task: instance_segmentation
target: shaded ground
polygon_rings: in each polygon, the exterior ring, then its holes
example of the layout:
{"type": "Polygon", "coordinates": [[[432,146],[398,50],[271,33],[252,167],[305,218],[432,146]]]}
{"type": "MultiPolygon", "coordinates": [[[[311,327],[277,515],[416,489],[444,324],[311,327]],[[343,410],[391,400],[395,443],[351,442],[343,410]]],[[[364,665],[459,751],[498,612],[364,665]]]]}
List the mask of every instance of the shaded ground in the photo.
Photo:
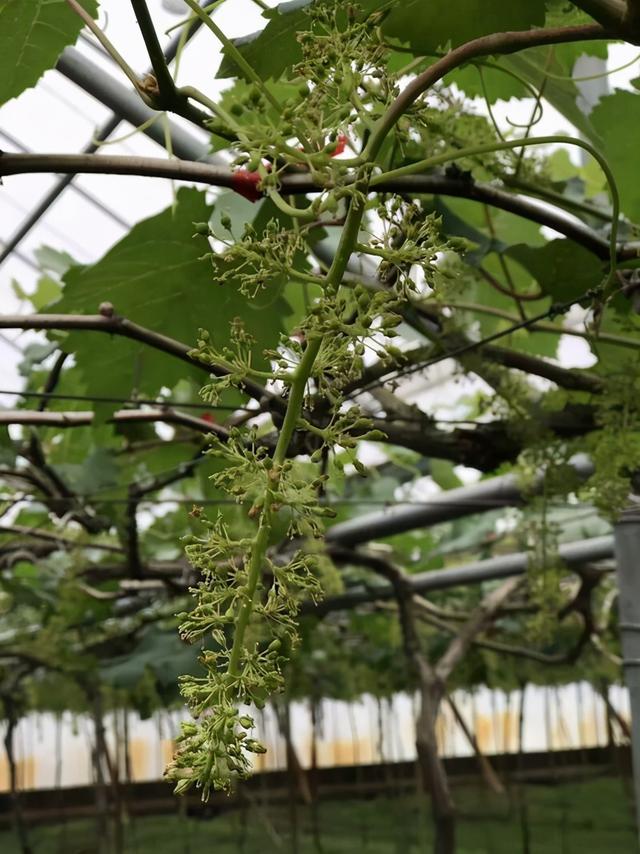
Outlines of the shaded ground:
{"type": "MultiPolygon", "coordinates": [[[[428,807],[424,799],[413,795],[394,798],[382,797],[369,800],[324,801],[319,804],[315,839],[313,813],[309,808],[297,807],[298,847],[293,848],[289,807],[261,806],[259,798],[242,809],[210,818],[189,818],[173,815],[138,817],[126,827],[125,851],[129,854],[265,854],[279,851],[306,854],[399,854],[428,852],[431,837],[428,807]]],[[[455,791],[460,810],[458,854],[593,854],[636,854],[637,850],[629,797],[620,780],[605,778],[586,782],[551,786],[528,786],[501,799],[477,788],[465,787],[455,791]]],[[[31,828],[30,836],[35,854],[87,854],[99,851],[94,820],[87,820],[31,828]]],[[[21,854],[13,833],[0,833],[0,851],[4,854],[21,854]]]]}

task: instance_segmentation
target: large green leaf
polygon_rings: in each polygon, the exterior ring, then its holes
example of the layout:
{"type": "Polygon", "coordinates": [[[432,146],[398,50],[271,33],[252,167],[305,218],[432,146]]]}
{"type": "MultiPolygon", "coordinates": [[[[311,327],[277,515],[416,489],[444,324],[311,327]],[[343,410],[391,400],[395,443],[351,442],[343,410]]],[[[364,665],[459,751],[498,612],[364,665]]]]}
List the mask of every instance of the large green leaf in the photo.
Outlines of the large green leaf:
{"type": "Polygon", "coordinates": [[[529,94],[526,87],[520,81],[504,70],[502,64],[496,62],[494,67],[480,67],[473,64],[465,66],[446,76],[445,80],[447,84],[453,83],[469,97],[486,97],[489,103],[493,104],[497,101],[525,97],[529,94]]]}
{"type": "MultiPolygon", "coordinates": [[[[292,0],[262,14],[269,21],[262,31],[250,35],[236,42],[245,58],[263,79],[278,79],[284,70],[291,67],[303,57],[296,36],[297,32],[307,26],[308,18],[305,9],[313,0],[292,0]]],[[[219,70],[218,77],[231,77],[238,76],[238,67],[225,51],[225,57],[219,70]]]]}
{"type": "Polygon", "coordinates": [[[115,486],[118,482],[119,467],[116,458],[105,448],[94,448],[81,463],[69,463],[58,466],[58,471],[76,495],[92,495],[97,492],[103,491],[115,486]]]}
{"type": "Polygon", "coordinates": [[[623,212],[636,222],[640,222],[640,183],[638,179],[638,136],[637,131],[640,126],[640,94],[619,90],[614,93],[601,99],[592,112],[591,119],[603,141],[604,149],[618,185],[623,212]]]}
{"type": "MultiPolygon", "coordinates": [[[[64,0],[0,0],[0,105],[36,84],[44,72],[53,67],[65,47],[75,42],[83,25],[81,19],[76,16],[64,0]]],[[[97,13],[97,0],[81,0],[84,7],[94,17],[97,13]]]]}
{"type": "Polygon", "coordinates": [[[512,246],[507,253],[528,271],[538,283],[545,294],[549,295],[555,302],[562,302],[579,297],[601,282],[603,275],[601,263],[586,249],[565,239],[556,239],[540,247],[534,247],[523,244],[512,246]]]}
{"type": "MultiPolygon", "coordinates": [[[[73,314],[95,314],[100,304],[106,301],[112,303],[117,313],[146,327],[188,344],[195,344],[199,328],[208,328],[218,346],[228,342],[230,322],[238,315],[244,318],[248,329],[257,340],[256,362],[264,348],[275,344],[288,308],[278,293],[271,293],[256,301],[248,300],[231,285],[217,286],[211,263],[201,258],[207,248],[203,238],[193,238],[193,222],[208,221],[212,210],[203,193],[189,188],[179,190],[176,206],[138,224],[96,264],[84,267],[73,267],[65,274],[62,298],[55,306],[56,311],[73,314]]],[[[201,383],[206,375],[183,362],[145,345],[119,336],[108,337],[101,333],[80,331],[69,333],[64,342],[64,349],[74,353],[83,385],[94,394],[104,396],[127,396],[136,391],[145,395],[155,395],[164,387],[173,387],[182,377],[191,376],[201,383]]]]}
{"type": "MultiPolygon", "coordinates": [[[[425,55],[450,44],[454,46],[476,37],[497,31],[523,29],[544,24],[545,8],[544,0],[513,0],[509,4],[496,0],[431,0],[428,4],[421,0],[404,0],[394,6],[382,25],[384,33],[407,44],[418,54],[425,55]]],[[[305,9],[313,0],[292,0],[263,13],[268,22],[262,31],[237,41],[237,45],[247,60],[263,79],[277,79],[302,58],[302,54],[297,38],[298,31],[308,28],[308,18],[305,9]]],[[[219,77],[238,76],[238,68],[227,54],[218,73],[219,77]]],[[[386,0],[364,0],[357,5],[366,13],[389,6],[386,0]]]]}
{"type": "Polygon", "coordinates": [[[15,448],[8,431],[8,428],[3,426],[0,430],[0,465],[9,467],[14,464],[16,456],[15,448]]]}
{"type": "Polygon", "coordinates": [[[431,0],[427,3],[422,0],[405,0],[395,4],[384,24],[385,33],[407,43],[417,54],[427,54],[440,48],[458,45],[482,35],[509,30],[520,30],[543,25],[545,17],[545,3],[541,0],[512,0],[508,4],[501,0],[431,0]]]}
{"type": "Polygon", "coordinates": [[[142,679],[149,669],[162,686],[172,686],[176,684],[179,676],[185,673],[197,672],[197,658],[192,647],[182,643],[174,630],[164,631],[152,625],[145,632],[138,644],[126,655],[112,660],[103,665],[101,672],[105,681],[117,688],[133,689],[142,679]]]}

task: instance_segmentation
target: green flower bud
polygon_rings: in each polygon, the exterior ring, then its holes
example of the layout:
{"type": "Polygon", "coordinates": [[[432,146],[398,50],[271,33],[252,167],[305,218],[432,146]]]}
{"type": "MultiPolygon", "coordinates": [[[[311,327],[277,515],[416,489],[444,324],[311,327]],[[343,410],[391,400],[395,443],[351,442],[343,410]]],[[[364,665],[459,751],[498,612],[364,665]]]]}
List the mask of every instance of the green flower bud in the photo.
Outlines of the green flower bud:
{"type": "Polygon", "coordinates": [[[382,315],[381,322],[384,327],[395,327],[399,325],[402,321],[402,317],[399,315],[391,313],[387,313],[382,315]]]}
{"type": "Polygon", "coordinates": [[[368,477],[368,472],[365,467],[359,460],[355,459],[353,462],[354,467],[360,476],[364,477],[368,477]]]}

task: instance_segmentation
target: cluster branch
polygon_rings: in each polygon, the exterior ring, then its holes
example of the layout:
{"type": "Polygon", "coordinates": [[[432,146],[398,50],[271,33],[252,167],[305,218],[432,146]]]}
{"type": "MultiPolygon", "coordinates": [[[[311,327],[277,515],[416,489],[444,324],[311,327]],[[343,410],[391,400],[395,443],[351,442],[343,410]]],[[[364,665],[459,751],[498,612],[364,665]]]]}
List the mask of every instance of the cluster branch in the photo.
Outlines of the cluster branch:
{"type": "Polygon", "coordinates": [[[136,498],[140,500],[150,493],[159,491],[180,481],[191,476],[195,468],[203,461],[205,449],[201,448],[191,459],[177,466],[176,469],[158,475],[143,483],[136,484],[135,491],[136,498]]]}
{"type": "Polygon", "coordinates": [[[549,380],[561,388],[572,391],[582,391],[593,394],[598,394],[603,391],[605,384],[602,378],[578,369],[564,368],[542,358],[527,353],[493,345],[486,345],[478,348],[478,355],[500,365],[549,380]]]}
{"type": "MultiPolygon", "coordinates": [[[[36,433],[32,431],[26,446],[20,453],[37,472],[46,493],[54,500],[57,507],[57,513],[70,513],[69,518],[79,523],[86,530],[91,533],[97,533],[104,529],[103,521],[81,509],[78,495],[71,489],[55,467],[49,464],[46,458],[40,441],[36,433]]],[[[42,417],[46,417],[48,413],[38,412],[42,417]]],[[[4,413],[0,412],[0,419],[4,413]]]]}
{"type": "Polygon", "coordinates": [[[176,470],[157,475],[146,482],[134,482],[129,485],[126,512],[127,521],[125,535],[126,552],[128,557],[128,566],[130,573],[134,580],[140,580],[143,574],[142,558],[140,552],[139,531],[137,515],[140,502],[148,494],[163,489],[188,477],[192,474],[194,469],[204,458],[201,450],[190,461],[179,466],[176,470]]]}
{"type": "MultiPolygon", "coordinates": [[[[56,469],[47,462],[42,444],[36,431],[30,431],[26,447],[21,450],[21,455],[29,462],[32,467],[42,474],[51,488],[50,492],[55,494],[68,502],[69,507],[76,508],[78,504],[77,497],[56,469]]],[[[47,377],[44,387],[44,394],[52,393],[58,384],[65,362],[68,357],[66,353],[58,353],[53,365],[47,377]]],[[[81,510],[73,509],[71,517],[80,523],[87,531],[95,533],[102,529],[102,522],[81,510]]],[[[45,396],[40,402],[39,411],[44,411],[48,400],[45,396]]]]}
{"type": "Polygon", "coordinates": [[[483,777],[486,783],[493,792],[499,795],[504,795],[506,790],[491,764],[480,748],[478,740],[474,732],[469,727],[452,695],[447,693],[446,698],[447,702],[450,707],[459,726],[473,750],[477,760],[483,777]]]}
{"type": "MultiPolygon", "coordinates": [[[[582,628],[575,644],[564,652],[556,653],[545,653],[520,645],[481,636],[479,632],[475,633],[472,642],[475,647],[530,660],[537,663],[554,666],[575,663],[587,644],[601,633],[593,612],[593,594],[604,575],[600,569],[586,565],[581,567],[574,567],[574,572],[580,576],[580,584],[576,595],[558,611],[558,621],[560,622],[573,612],[578,615],[582,623],[582,628]]],[[[450,623],[434,610],[434,606],[421,596],[415,594],[413,601],[422,618],[439,629],[453,635],[458,635],[460,629],[450,623]]],[[[505,609],[501,607],[495,612],[496,618],[504,613],[505,609]]]]}
{"type": "MultiPolygon", "coordinates": [[[[440,630],[454,636],[448,648],[435,665],[428,665],[434,684],[444,685],[452,672],[471,646],[550,665],[570,664],[577,661],[585,646],[602,632],[594,616],[593,595],[604,576],[600,568],[587,565],[572,568],[581,580],[576,594],[557,611],[559,622],[576,613],[582,621],[582,628],[574,645],[563,653],[549,654],[526,647],[486,637],[485,632],[495,621],[512,610],[507,603],[526,582],[526,576],[512,577],[487,595],[474,610],[466,614],[440,609],[423,596],[414,592],[409,575],[385,556],[349,548],[331,547],[328,553],[336,563],[358,565],[370,570],[386,580],[392,586],[402,625],[407,656],[415,657],[420,647],[414,619],[419,618],[440,630]],[[462,621],[462,626],[451,624],[451,620],[462,621]]],[[[423,662],[420,666],[424,673],[427,665],[423,662]]],[[[373,592],[371,599],[376,600],[373,592]]]]}
{"type": "Polygon", "coordinates": [[[445,652],[440,658],[436,667],[436,673],[444,683],[466,654],[477,636],[490,625],[506,601],[524,585],[526,578],[521,576],[508,579],[486,596],[472,613],[467,622],[463,624],[445,652]]]}
{"type": "MultiPolygon", "coordinates": [[[[480,636],[473,639],[472,643],[474,647],[512,656],[529,659],[538,663],[548,665],[566,664],[574,660],[574,649],[566,653],[550,654],[543,653],[533,649],[480,636]]],[[[417,611],[417,616],[424,622],[450,635],[456,636],[459,630],[459,626],[453,625],[441,612],[438,608],[419,594],[414,594],[413,603],[417,611]]],[[[501,607],[495,617],[499,617],[509,611],[507,607],[501,607]]],[[[580,641],[575,649],[581,649],[584,644],[580,641]]],[[[469,619],[471,615],[466,615],[465,620],[469,619]]]]}
{"type": "Polygon", "coordinates": [[[137,581],[146,579],[153,580],[160,580],[164,582],[179,582],[185,577],[185,573],[189,568],[187,561],[140,561],[139,576],[132,578],[130,571],[130,565],[128,561],[124,563],[106,564],[95,564],[80,570],[80,575],[93,583],[100,583],[104,581],[119,580],[128,580],[137,581]]]}

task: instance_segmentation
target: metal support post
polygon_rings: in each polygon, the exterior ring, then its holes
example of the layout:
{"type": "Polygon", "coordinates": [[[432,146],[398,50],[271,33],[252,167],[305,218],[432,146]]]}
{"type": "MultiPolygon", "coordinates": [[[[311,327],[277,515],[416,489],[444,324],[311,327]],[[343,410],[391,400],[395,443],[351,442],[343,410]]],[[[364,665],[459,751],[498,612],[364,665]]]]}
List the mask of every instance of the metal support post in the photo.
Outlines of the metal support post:
{"type": "Polygon", "coordinates": [[[640,829],[640,504],[635,503],[623,512],[615,528],[615,551],[617,567],[617,578],[619,594],[619,618],[625,682],[629,691],[631,710],[632,760],[637,824],[640,829]]]}

